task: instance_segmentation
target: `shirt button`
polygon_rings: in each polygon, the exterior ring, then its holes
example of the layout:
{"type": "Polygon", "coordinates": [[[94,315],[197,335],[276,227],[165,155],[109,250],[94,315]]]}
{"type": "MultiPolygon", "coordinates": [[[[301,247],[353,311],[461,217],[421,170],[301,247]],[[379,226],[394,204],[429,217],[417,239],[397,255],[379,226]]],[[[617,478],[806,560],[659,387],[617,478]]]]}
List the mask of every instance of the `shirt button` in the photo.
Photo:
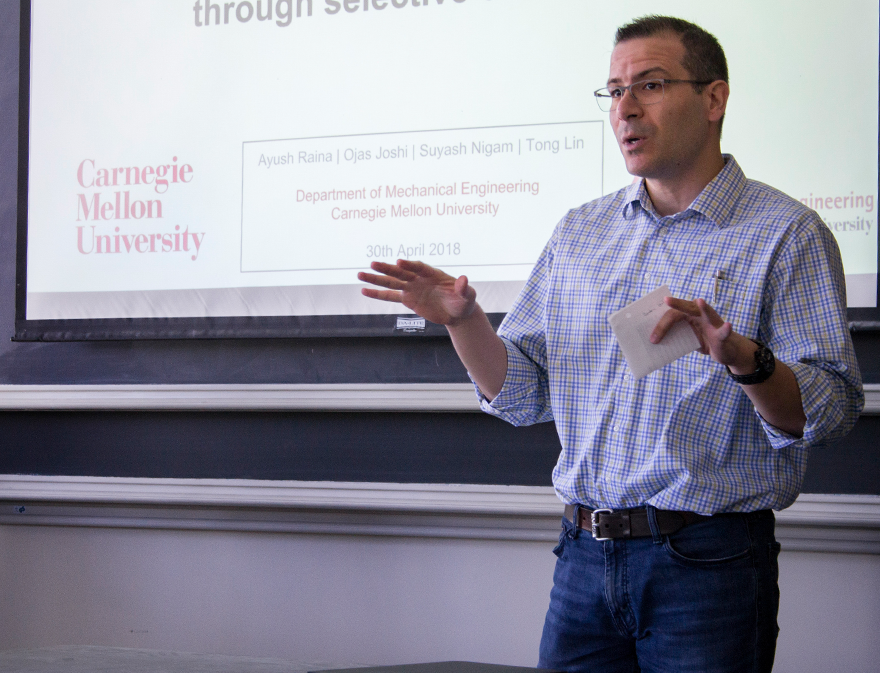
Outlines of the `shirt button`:
{"type": "Polygon", "coordinates": [[[650,280],[650,276],[651,277],[649,273],[645,273],[644,275],[644,279],[646,280],[650,280]]]}

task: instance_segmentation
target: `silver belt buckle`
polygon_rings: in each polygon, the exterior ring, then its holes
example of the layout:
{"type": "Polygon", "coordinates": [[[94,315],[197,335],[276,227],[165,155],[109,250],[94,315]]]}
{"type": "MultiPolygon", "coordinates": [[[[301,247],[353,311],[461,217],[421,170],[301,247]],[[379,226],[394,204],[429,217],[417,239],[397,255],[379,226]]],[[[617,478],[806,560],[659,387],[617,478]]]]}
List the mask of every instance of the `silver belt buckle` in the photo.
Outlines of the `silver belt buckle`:
{"type": "Polygon", "coordinates": [[[600,537],[599,523],[598,520],[597,515],[602,514],[613,514],[613,510],[609,509],[596,509],[591,512],[591,533],[595,540],[600,541],[613,539],[608,537],[600,537]]]}

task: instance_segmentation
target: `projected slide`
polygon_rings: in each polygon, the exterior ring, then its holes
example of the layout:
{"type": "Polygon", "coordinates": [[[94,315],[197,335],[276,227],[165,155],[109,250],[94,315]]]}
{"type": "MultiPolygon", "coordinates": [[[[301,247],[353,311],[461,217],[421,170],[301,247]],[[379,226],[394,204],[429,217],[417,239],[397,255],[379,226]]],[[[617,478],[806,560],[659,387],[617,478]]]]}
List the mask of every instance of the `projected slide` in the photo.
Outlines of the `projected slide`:
{"type": "Polygon", "coordinates": [[[530,265],[546,240],[543,227],[537,231],[529,225],[542,219],[545,212],[564,212],[575,194],[601,191],[602,123],[587,123],[474,129],[245,143],[243,163],[242,231],[242,271],[307,271],[317,269],[361,269],[373,259],[418,258],[443,267],[530,265]]]}
{"type": "Polygon", "coordinates": [[[751,177],[780,188],[818,211],[834,233],[843,251],[850,306],[877,306],[878,3],[859,1],[803,12],[799,4],[622,1],[606,7],[578,0],[304,0],[33,0],[31,23],[26,317],[30,320],[179,317],[363,315],[403,310],[363,298],[355,275],[375,260],[418,259],[470,278],[486,311],[507,311],[557,222],[572,208],[631,183],[605,115],[591,96],[607,79],[614,28],[638,15],[667,11],[698,22],[717,35],[729,56],[732,92],[722,144],[751,177]],[[842,91],[841,73],[858,73],[857,82],[842,91]]]}

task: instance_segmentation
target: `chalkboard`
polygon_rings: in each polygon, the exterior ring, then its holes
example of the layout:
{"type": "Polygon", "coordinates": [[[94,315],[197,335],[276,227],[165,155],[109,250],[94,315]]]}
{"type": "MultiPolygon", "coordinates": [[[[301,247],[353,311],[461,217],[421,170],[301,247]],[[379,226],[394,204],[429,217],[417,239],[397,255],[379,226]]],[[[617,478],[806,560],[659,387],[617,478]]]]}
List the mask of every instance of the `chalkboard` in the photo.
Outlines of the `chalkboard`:
{"type": "MultiPolygon", "coordinates": [[[[547,485],[560,447],[553,423],[518,429],[478,413],[158,412],[82,411],[9,412],[0,412],[0,473],[55,475],[214,478],[233,478],[547,485]]],[[[0,318],[0,384],[333,383],[466,383],[468,379],[447,338],[434,336],[350,338],[124,341],[41,343],[10,342],[14,328],[18,118],[18,2],[0,3],[0,318]]],[[[880,435],[880,416],[864,416],[850,436],[833,447],[813,452],[805,486],[808,492],[880,494],[880,452],[876,452],[876,437],[880,435]]],[[[853,333],[866,382],[880,382],[880,332],[853,333]]]]}

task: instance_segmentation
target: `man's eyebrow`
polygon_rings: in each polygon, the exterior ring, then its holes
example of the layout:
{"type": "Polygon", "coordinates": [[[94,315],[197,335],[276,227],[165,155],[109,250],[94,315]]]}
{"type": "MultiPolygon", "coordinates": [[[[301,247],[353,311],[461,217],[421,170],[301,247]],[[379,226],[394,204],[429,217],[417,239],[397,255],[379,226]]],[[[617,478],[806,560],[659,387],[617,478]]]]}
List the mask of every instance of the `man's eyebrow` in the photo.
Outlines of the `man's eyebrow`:
{"type": "MultiPolygon", "coordinates": [[[[658,66],[640,72],[635,75],[633,81],[640,81],[652,74],[662,74],[667,75],[670,73],[665,68],[658,66]]],[[[623,82],[618,78],[610,78],[606,84],[617,84],[623,82]]]]}

